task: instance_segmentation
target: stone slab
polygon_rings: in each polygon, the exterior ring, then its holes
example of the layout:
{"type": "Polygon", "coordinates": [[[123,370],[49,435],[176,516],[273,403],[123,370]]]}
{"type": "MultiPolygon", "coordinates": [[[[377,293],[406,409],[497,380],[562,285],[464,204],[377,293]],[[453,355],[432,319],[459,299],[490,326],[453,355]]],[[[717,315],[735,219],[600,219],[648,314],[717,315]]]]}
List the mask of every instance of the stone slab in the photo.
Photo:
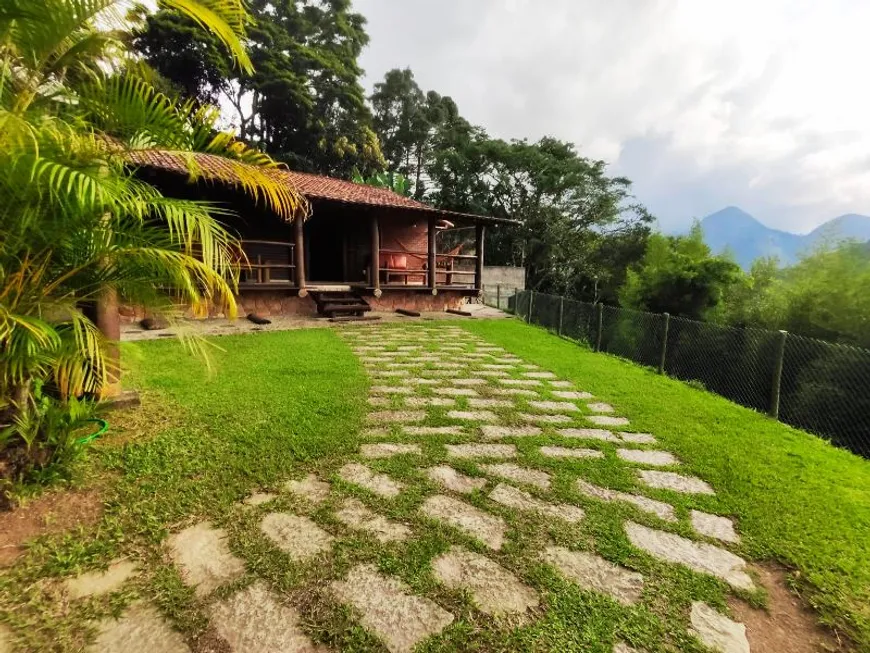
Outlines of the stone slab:
{"type": "Polygon", "coordinates": [[[306,561],[331,548],[334,538],[310,519],[289,513],[270,513],[265,516],[261,522],[260,527],[261,532],[294,561],[306,561]]]}
{"type": "Polygon", "coordinates": [[[542,446],[539,451],[544,456],[552,458],[570,458],[581,459],[604,458],[604,452],[594,449],[572,448],[553,446],[542,446]]]}
{"type": "Polygon", "coordinates": [[[626,569],[592,553],[580,551],[574,551],[561,547],[552,546],[547,548],[542,556],[543,560],[557,569],[562,576],[585,589],[610,596],[622,605],[633,605],[640,600],[644,585],[643,576],[639,573],[626,569]]]}
{"type": "Polygon", "coordinates": [[[341,478],[347,482],[360,486],[380,496],[387,498],[393,498],[399,495],[404,486],[385,475],[376,473],[364,465],[356,463],[348,463],[340,469],[338,473],[341,478]]]}
{"type": "Polygon", "coordinates": [[[538,379],[552,379],[556,378],[556,375],[550,372],[542,371],[533,371],[529,372],[523,372],[522,375],[527,378],[538,379]]]}
{"type": "Polygon", "coordinates": [[[711,486],[704,481],[696,477],[682,475],[677,473],[654,470],[639,470],[638,474],[641,481],[648,486],[657,489],[665,489],[688,494],[700,494],[713,495],[715,493],[711,486]]]}
{"type": "Polygon", "coordinates": [[[513,386],[534,387],[543,385],[540,380],[532,379],[513,379],[506,378],[502,379],[498,379],[499,383],[508,386],[513,386]]]}
{"type": "Polygon", "coordinates": [[[422,411],[377,411],[368,414],[367,419],[372,422],[385,423],[406,423],[419,422],[425,420],[427,416],[426,412],[422,411]]]}
{"type": "Polygon", "coordinates": [[[452,407],[456,405],[456,400],[449,397],[406,397],[404,401],[405,405],[412,407],[452,407]]]}
{"type": "Polygon", "coordinates": [[[254,507],[267,503],[275,499],[277,495],[269,492],[255,492],[244,499],[242,503],[247,506],[254,507]]]}
{"type": "Polygon", "coordinates": [[[494,378],[498,380],[505,379],[509,378],[509,374],[507,371],[497,370],[478,370],[474,372],[474,373],[480,376],[494,378]]]}
{"type": "Polygon", "coordinates": [[[455,379],[451,382],[456,386],[477,386],[489,384],[486,379],[476,378],[463,378],[461,379],[455,379]]]}
{"type": "Polygon", "coordinates": [[[556,397],[567,400],[584,400],[593,398],[593,395],[591,393],[580,391],[562,391],[556,390],[551,393],[556,397]]]}
{"type": "Polygon", "coordinates": [[[215,604],[210,608],[211,624],[215,631],[229,644],[231,651],[239,653],[273,653],[279,651],[286,653],[326,653],[329,649],[314,644],[300,627],[300,618],[295,609],[282,603],[263,581],[258,581],[252,585],[215,604]]]}
{"type": "Polygon", "coordinates": [[[616,410],[609,404],[602,402],[594,402],[585,404],[589,410],[598,413],[612,413],[616,410]]]}
{"type": "Polygon", "coordinates": [[[432,564],[434,574],[437,580],[451,589],[464,589],[470,592],[476,607],[486,614],[497,616],[523,614],[539,605],[539,600],[536,592],[522,582],[513,574],[485,556],[469,551],[461,547],[452,547],[448,552],[435,559],[432,564]]]}
{"type": "Polygon", "coordinates": [[[551,483],[551,476],[547,473],[539,470],[523,467],[510,463],[501,463],[499,464],[481,464],[479,466],[485,473],[508,480],[537,487],[542,490],[546,490],[550,489],[551,483]]]}
{"type": "Polygon", "coordinates": [[[402,432],[408,435],[417,436],[440,435],[459,435],[463,434],[463,428],[460,426],[406,426],[402,428],[402,432]]]}
{"type": "Polygon", "coordinates": [[[391,402],[389,398],[382,396],[374,396],[368,398],[367,401],[368,404],[373,407],[386,407],[391,405],[391,402]]]}
{"type": "Polygon", "coordinates": [[[168,542],[171,558],[179,568],[182,579],[187,584],[194,587],[197,596],[201,597],[210,593],[218,587],[235,580],[244,574],[245,566],[243,561],[231,553],[227,541],[226,530],[214,528],[209,522],[202,522],[170,536],[168,542]]]}
{"type": "Polygon", "coordinates": [[[666,466],[679,465],[679,460],[669,452],[663,451],[644,450],[636,449],[618,449],[616,453],[618,457],[624,461],[641,465],[656,466],[666,466]]]}
{"type": "Polygon", "coordinates": [[[674,507],[667,503],[641,496],[597,486],[577,478],[576,485],[578,491],[585,495],[605,501],[621,501],[633,504],[638,508],[661,519],[672,523],[678,521],[675,512],[674,507]]]}
{"type": "Polygon", "coordinates": [[[566,412],[575,412],[580,410],[574,403],[557,401],[528,401],[529,406],[537,410],[545,411],[566,412]]]}
{"type": "Polygon", "coordinates": [[[560,388],[571,388],[573,384],[569,381],[561,380],[552,380],[548,382],[551,387],[560,388]]]}
{"type": "Polygon", "coordinates": [[[287,481],[284,485],[285,490],[297,496],[308,500],[314,503],[320,503],[328,497],[330,492],[330,484],[321,480],[314,474],[308,474],[304,479],[287,481]]]}
{"type": "Polygon", "coordinates": [[[406,540],[412,531],[405,525],[393,522],[371,510],[357,499],[349,498],[344,500],[340,509],[335,513],[338,520],[353,529],[366,532],[372,535],[380,542],[385,543],[406,540]]]}
{"type": "Polygon", "coordinates": [[[509,444],[489,444],[470,443],[466,444],[445,445],[449,457],[462,459],[475,458],[515,458],[517,453],[515,445],[509,444]]]}
{"type": "Polygon", "coordinates": [[[138,570],[137,564],[129,560],[120,559],[112,562],[105,571],[91,571],[67,580],[65,584],[69,596],[74,599],[95,596],[101,596],[119,590],[126,581],[136,575],[138,570]]]}
{"type": "Polygon", "coordinates": [[[440,387],[436,388],[431,391],[435,394],[453,397],[478,397],[478,392],[471,388],[459,387],[461,388],[453,387],[440,387]]]}
{"type": "Polygon", "coordinates": [[[657,442],[656,438],[652,435],[647,433],[635,433],[622,432],[617,433],[624,443],[639,444],[656,444],[657,442]]]}
{"type": "Polygon", "coordinates": [[[625,530],[631,543],[654,557],[664,561],[683,565],[697,572],[711,575],[721,579],[738,589],[749,590],[755,589],[754,583],[746,571],[746,564],[743,559],[728,551],[706,543],[697,543],[675,534],[646,527],[630,521],[625,523],[625,530]]]}
{"type": "Polygon", "coordinates": [[[585,513],[581,508],[567,504],[552,504],[536,498],[524,491],[505,484],[499,484],[489,495],[490,499],[506,507],[528,512],[532,512],[571,523],[577,523],[583,520],[585,513]]]}
{"type": "Polygon", "coordinates": [[[468,494],[476,490],[482,489],[486,484],[486,479],[480,478],[469,477],[446,465],[429,468],[426,472],[429,479],[439,484],[446,489],[457,493],[468,494]]]}
{"type": "Polygon", "coordinates": [[[401,455],[422,455],[422,451],[420,446],[416,444],[392,443],[373,443],[360,445],[360,453],[364,458],[375,459],[381,459],[401,455]]]}
{"type": "Polygon", "coordinates": [[[488,391],[492,394],[502,396],[540,397],[539,393],[533,390],[521,388],[493,388],[488,391]]]}
{"type": "Polygon", "coordinates": [[[540,424],[561,424],[570,423],[574,420],[570,416],[564,415],[554,415],[536,414],[520,413],[519,416],[523,421],[540,424]]]}
{"type": "Polygon", "coordinates": [[[581,439],[587,439],[612,442],[618,442],[621,440],[611,432],[603,429],[581,428],[564,428],[557,430],[557,434],[563,437],[581,439]]]}
{"type": "Polygon", "coordinates": [[[689,516],[694,530],[700,534],[726,542],[731,543],[740,543],[740,537],[736,532],[732,521],[726,517],[714,515],[692,509],[689,516]]]}
{"type": "Polygon", "coordinates": [[[410,653],[420,642],[438,633],[451,623],[455,617],[430,600],[413,594],[411,588],[398,579],[381,574],[374,565],[359,565],[351,570],[345,580],[332,582],[330,587],[337,599],[352,606],[359,612],[362,626],[370,631],[382,641],[390,653],[410,653]]]}
{"type": "Polygon", "coordinates": [[[483,436],[492,439],[497,439],[509,437],[533,437],[542,435],[542,428],[534,426],[516,427],[504,426],[484,425],[480,427],[483,436]]]}
{"type": "Polygon", "coordinates": [[[689,633],[695,636],[708,648],[719,653],[750,653],[750,647],[746,635],[746,629],[744,625],[736,622],[721,614],[713,608],[701,602],[693,602],[690,615],[690,624],[689,633]]]}
{"type": "Polygon", "coordinates": [[[470,398],[468,401],[469,406],[473,408],[510,408],[514,406],[514,402],[508,400],[488,398],[470,398]]]}
{"type": "Polygon", "coordinates": [[[486,410],[452,410],[447,412],[447,417],[451,419],[470,421],[478,421],[491,422],[498,421],[498,416],[493,412],[486,410]]]}
{"type": "Polygon", "coordinates": [[[486,512],[451,497],[443,495],[435,495],[428,498],[421,506],[421,512],[428,517],[445,523],[465,533],[471,537],[478,540],[491,549],[498,550],[502,547],[507,526],[504,520],[500,517],[486,512]]]}
{"type": "Polygon", "coordinates": [[[120,619],[107,618],[99,623],[95,642],[85,650],[90,653],[191,653],[183,636],[171,627],[154,606],[144,603],[137,603],[127,609],[120,619]]]}
{"type": "Polygon", "coordinates": [[[608,415],[588,415],[584,418],[595,425],[602,426],[629,426],[629,419],[622,417],[616,417],[608,415]]]}

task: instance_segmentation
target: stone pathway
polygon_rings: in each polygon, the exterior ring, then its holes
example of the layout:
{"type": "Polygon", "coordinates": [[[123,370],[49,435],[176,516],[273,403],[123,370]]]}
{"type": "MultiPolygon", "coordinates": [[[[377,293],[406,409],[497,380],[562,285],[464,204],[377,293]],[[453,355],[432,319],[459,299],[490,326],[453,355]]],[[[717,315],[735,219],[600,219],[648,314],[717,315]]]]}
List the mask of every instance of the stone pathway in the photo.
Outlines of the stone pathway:
{"type": "MultiPolygon", "coordinates": [[[[315,575],[340,549],[345,560],[347,538],[372,538],[382,547],[401,548],[414,545],[418,529],[436,526],[452,546],[432,553],[429,580],[448,592],[461,592],[478,612],[496,619],[494,627],[507,629],[537,619],[544,606],[527,570],[542,564],[585,592],[606,596],[624,607],[653,602],[657,587],[630,565],[641,556],[718,578],[737,590],[755,589],[744,560],[727,548],[741,542],[730,518],[698,510],[678,511],[665,500],[669,492],[691,497],[716,494],[705,480],[680,472],[682,462],[659,445],[654,434],[635,432],[616,406],[455,326],[398,328],[380,325],[343,330],[343,334],[371,377],[369,422],[358,452],[337,463],[330,471],[289,479],[275,489],[258,489],[240,503],[247,519],[256,518],[262,540],[285,555],[288,565],[306,565],[315,575]],[[602,510],[601,503],[628,505],[638,520],[658,525],[654,528],[632,520],[623,523],[625,541],[616,547],[633,551],[622,565],[606,558],[614,548],[610,543],[593,553],[586,511],[602,510]],[[551,522],[583,536],[542,545],[517,557],[514,529],[520,520],[534,519],[543,539],[551,522]],[[622,486],[612,487],[598,475],[594,484],[582,476],[595,468],[608,469],[622,465],[622,486]],[[381,506],[410,503],[407,524],[386,516],[381,506]],[[666,530],[679,525],[696,540],[666,530]],[[395,469],[408,469],[398,479],[395,469]]],[[[165,545],[182,579],[202,601],[214,630],[233,652],[324,652],[290,600],[256,577],[230,549],[226,531],[203,521],[172,534],[165,545]]],[[[352,564],[317,582],[332,600],[347,607],[356,623],[393,653],[406,653],[449,628],[457,618],[441,594],[424,595],[399,577],[372,563],[352,564]]],[[[143,602],[129,606],[120,619],[100,621],[91,651],[138,653],[189,651],[188,644],[152,604],[143,602]]],[[[685,630],[713,651],[745,653],[749,650],[742,627],[703,603],[695,602],[685,620],[685,630]]],[[[117,561],[106,571],[91,571],[65,582],[70,601],[115,592],[138,573],[133,561],[117,561]]],[[[613,651],[626,653],[637,650],[614,636],[613,651]]]]}

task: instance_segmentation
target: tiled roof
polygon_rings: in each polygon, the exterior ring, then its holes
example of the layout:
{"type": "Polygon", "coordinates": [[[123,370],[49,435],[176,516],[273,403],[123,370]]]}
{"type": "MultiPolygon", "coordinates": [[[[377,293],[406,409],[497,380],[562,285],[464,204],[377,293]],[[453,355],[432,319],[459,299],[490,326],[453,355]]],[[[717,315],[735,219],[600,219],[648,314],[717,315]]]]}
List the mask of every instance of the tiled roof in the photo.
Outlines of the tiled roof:
{"type": "MultiPolygon", "coordinates": [[[[284,179],[306,198],[325,200],[355,205],[375,206],[433,213],[443,216],[454,216],[494,222],[512,222],[507,220],[483,216],[442,210],[403,196],[389,190],[324,176],[298,172],[285,169],[274,169],[271,173],[284,179]]],[[[170,152],[153,150],[137,150],[129,153],[127,157],[131,162],[144,167],[158,168],[188,175],[188,167],[182,155],[170,152]]],[[[210,175],[223,179],[236,177],[223,158],[209,154],[197,153],[193,157],[206,176],[210,175]]]]}

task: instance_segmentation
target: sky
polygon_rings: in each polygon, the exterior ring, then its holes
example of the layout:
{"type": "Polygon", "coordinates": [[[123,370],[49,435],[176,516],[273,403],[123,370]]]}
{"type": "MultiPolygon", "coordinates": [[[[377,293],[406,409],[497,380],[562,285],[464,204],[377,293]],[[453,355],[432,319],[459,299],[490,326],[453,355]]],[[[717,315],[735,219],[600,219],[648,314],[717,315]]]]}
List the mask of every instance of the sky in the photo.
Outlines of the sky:
{"type": "Polygon", "coordinates": [[[354,9],[367,17],[371,41],[361,57],[367,90],[391,68],[411,67],[421,88],[453,97],[464,116],[496,137],[537,139],[548,134],[575,143],[583,155],[608,161],[611,172],[632,178],[636,195],[657,216],[661,230],[673,231],[726,206],[737,205],[769,226],[801,234],[838,215],[851,212],[870,214],[870,87],[867,72],[870,2],[864,0],[411,0],[354,0],[354,9]]]}

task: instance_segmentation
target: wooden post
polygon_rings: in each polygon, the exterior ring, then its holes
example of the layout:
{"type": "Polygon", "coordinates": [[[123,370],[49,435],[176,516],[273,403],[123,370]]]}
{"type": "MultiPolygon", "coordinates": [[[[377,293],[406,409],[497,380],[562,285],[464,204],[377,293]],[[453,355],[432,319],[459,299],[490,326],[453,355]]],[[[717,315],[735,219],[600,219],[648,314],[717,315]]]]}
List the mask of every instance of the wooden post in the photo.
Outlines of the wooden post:
{"type": "Polygon", "coordinates": [[[345,227],[342,231],[342,281],[349,281],[349,256],[347,232],[345,227]]]}
{"type": "Polygon", "coordinates": [[[534,290],[530,290],[529,303],[527,318],[527,324],[531,324],[532,320],[532,314],[534,299],[534,290]]]}
{"type": "Polygon", "coordinates": [[[299,297],[306,297],[308,293],[306,286],[305,255],[304,232],[304,223],[301,216],[297,216],[294,221],[295,242],[294,253],[295,261],[296,283],[299,297]]]}
{"type": "Polygon", "coordinates": [[[100,397],[104,399],[121,394],[120,382],[120,353],[118,345],[120,338],[120,326],[119,305],[117,291],[111,287],[106,287],[100,293],[96,302],[94,323],[108,342],[105,355],[106,365],[106,385],[100,389],[100,397]]]}
{"type": "Polygon", "coordinates": [[[496,306],[500,311],[501,309],[501,288],[500,284],[497,284],[496,289],[496,300],[497,298],[496,306]]]}
{"type": "Polygon", "coordinates": [[[476,260],[475,279],[475,287],[478,291],[482,290],[483,282],[484,252],[484,248],[485,228],[483,223],[477,223],[476,228],[476,252],[477,256],[476,260]]]}
{"type": "Polygon", "coordinates": [[[665,369],[669,331],[670,315],[666,311],[664,314],[664,326],[661,349],[659,368],[659,374],[665,374],[665,369]]]}
{"type": "Polygon", "coordinates": [[[779,419],[781,380],[784,362],[785,349],[788,332],[784,330],[780,330],[780,335],[777,348],[771,391],[771,400],[769,412],[769,416],[775,419],[779,419]]]}
{"type": "Polygon", "coordinates": [[[380,240],[378,215],[373,213],[371,221],[371,266],[370,271],[371,283],[375,297],[380,297],[382,293],[380,286],[380,240]]]}
{"type": "Polygon", "coordinates": [[[601,345],[603,329],[603,304],[599,303],[597,305],[598,309],[597,322],[597,330],[595,350],[597,352],[601,352],[601,345]]]}
{"type": "Polygon", "coordinates": [[[564,304],[564,296],[560,296],[559,312],[558,327],[558,335],[561,336],[563,329],[564,304]]]}
{"type": "Polygon", "coordinates": [[[437,245],[436,240],[436,220],[434,216],[430,216],[428,222],[428,247],[427,251],[428,257],[428,284],[432,295],[437,295],[437,264],[436,249],[437,245]]]}

